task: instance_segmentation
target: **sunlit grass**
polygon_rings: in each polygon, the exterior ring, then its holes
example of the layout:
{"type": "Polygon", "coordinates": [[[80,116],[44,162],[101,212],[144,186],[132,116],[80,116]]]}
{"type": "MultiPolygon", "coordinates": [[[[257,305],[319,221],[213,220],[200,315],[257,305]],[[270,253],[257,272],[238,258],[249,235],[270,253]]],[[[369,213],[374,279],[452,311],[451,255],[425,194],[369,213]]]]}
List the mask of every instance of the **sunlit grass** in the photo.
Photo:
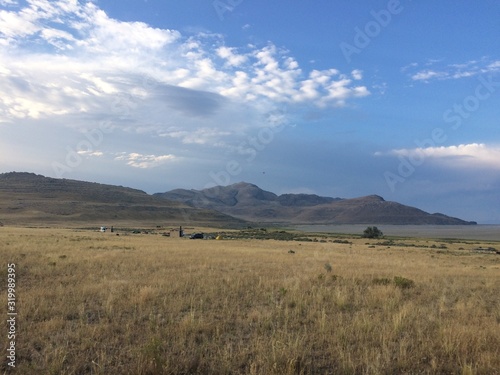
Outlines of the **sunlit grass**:
{"type": "MultiPolygon", "coordinates": [[[[6,262],[16,262],[18,278],[18,301],[17,374],[394,374],[434,373],[455,374],[496,374],[500,366],[500,256],[474,253],[468,250],[478,244],[447,244],[447,252],[439,252],[440,242],[427,242],[425,247],[376,246],[364,239],[351,239],[350,243],[247,240],[192,240],[156,235],[131,235],[47,229],[21,229],[3,228],[0,232],[2,267],[0,274],[6,279],[6,262]]],[[[8,370],[3,361],[2,371],[8,370]]]]}

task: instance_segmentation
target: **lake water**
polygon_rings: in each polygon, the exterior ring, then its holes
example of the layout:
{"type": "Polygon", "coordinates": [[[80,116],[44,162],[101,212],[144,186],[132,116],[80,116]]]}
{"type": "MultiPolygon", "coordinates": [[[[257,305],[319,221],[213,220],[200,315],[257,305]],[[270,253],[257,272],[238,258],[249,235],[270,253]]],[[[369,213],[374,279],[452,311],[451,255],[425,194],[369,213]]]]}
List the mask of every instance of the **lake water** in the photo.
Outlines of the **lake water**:
{"type": "MultiPolygon", "coordinates": [[[[392,236],[411,237],[424,238],[443,239],[448,238],[477,240],[500,241],[500,225],[407,225],[382,225],[376,225],[385,235],[392,236]]],[[[358,224],[354,225],[298,225],[293,228],[307,232],[337,233],[346,234],[362,234],[368,225],[364,224],[358,224]]]]}

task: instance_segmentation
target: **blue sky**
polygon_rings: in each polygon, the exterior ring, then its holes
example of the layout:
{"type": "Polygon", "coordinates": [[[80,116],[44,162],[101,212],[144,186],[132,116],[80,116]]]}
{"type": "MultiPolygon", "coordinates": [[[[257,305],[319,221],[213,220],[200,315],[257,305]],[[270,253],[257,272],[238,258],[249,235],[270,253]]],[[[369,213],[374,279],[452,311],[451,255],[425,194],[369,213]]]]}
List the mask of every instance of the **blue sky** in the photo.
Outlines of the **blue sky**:
{"type": "Polygon", "coordinates": [[[500,223],[500,22],[500,4],[496,1],[326,1],[197,0],[93,1],[0,0],[0,172],[29,171],[45,175],[129,186],[153,193],[181,187],[197,189],[247,180],[275,193],[302,192],[346,198],[377,194],[389,200],[482,223],[500,223]]]}

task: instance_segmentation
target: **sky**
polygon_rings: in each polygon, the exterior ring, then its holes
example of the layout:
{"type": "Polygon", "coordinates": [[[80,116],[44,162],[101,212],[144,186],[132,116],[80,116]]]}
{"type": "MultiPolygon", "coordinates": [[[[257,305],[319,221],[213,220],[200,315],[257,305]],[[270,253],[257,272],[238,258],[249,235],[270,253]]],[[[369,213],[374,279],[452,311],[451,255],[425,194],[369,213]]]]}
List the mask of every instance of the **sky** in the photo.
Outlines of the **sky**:
{"type": "Polygon", "coordinates": [[[485,224],[500,223],[500,4],[495,0],[474,1],[396,0],[369,1],[319,0],[314,2],[274,0],[93,0],[0,0],[0,172],[27,171],[51,177],[74,179],[131,187],[154,193],[180,188],[197,189],[246,181],[276,193],[306,193],[345,198],[377,194],[388,200],[485,224]]]}

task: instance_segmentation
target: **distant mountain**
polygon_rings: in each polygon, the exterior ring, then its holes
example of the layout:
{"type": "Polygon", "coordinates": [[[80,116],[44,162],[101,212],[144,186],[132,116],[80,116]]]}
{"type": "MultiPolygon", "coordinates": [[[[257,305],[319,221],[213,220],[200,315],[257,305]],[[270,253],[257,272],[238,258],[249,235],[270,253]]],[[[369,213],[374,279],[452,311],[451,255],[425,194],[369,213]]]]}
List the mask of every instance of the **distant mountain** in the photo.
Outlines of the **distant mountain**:
{"type": "Polygon", "coordinates": [[[153,194],[157,197],[181,202],[195,207],[211,209],[228,214],[235,217],[241,218],[245,217],[244,220],[260,222],[279,222],[288,223],[299,212],[298,208],[311,207],[322,204],[326,204],[335,201],[336,199],[314,195],[304,194],[286,194],[279,196],[271,192],[266,191],[253,184],[242,182],[227,186],[217,186],[212,188],[201,190],[190,190],[178,189],[163,193],[153,194]]]}
{"type": "Polygon", "coordinates": [[[261,189],[256,185],[242,182],[228,186],[199,190],[176,189],[168,192],[150,195],[140,190],[125,187],[65,179],[56,179],[30,173],[11,173],[0,174],[0,225],[61,225],[65,226],[82,225],[132,226],[137,225],[192,225],[220,227],[239,227],[248,225],[248,221],[262,223],[297,224],[464,224],[476,224],[441,214],[430,214],[421,210],[394,202],[388,202],[376,195],[352,199],[331,198],[310,194],[288,194],[278,195],[261,189]]]}
{"type": "Polygon", "coordinates": [[[0,223],[7,225],[51,225],[55,224],[68,225],[85,223],[99,225],[135,225],[139,224],[150,225],[183,225],[195,223],[201,225],[227,227],[244,225],[244,221],[229,216],[216,211],[196,208],[177,201],[159,199],[139,190],[118,186],[64,179],[56,179],[30,173],[13,173],[0,174],[0,223]]]}
{"type": "Polygon", "coordinates": [[[325,197],[309,194],[284,194],[279,196],[273,193],[261,189],[257,186],[249,183],[241,182],[232,185],[201,190],[192,190],[178,189],[163,193],[154,194],[155,197],[172,200],[184,203],[193,207],[212,209],[248,221],[267,223],[300,224],[407,224],[458,225],[477,224],[474,222],[468,222],[441,214],[431,214],[414,207],[407,206],[394,202],[385,201],[382,197],[375,195],[351,199],[325,197]]]}

